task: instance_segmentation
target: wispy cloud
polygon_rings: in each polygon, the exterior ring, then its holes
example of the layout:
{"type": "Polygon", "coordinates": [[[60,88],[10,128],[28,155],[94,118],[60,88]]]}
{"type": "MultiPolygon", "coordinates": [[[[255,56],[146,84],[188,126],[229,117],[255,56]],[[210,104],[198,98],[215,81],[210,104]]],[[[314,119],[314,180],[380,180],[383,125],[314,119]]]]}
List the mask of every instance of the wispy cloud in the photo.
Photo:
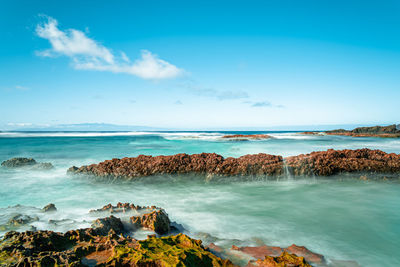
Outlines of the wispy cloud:
{"type": "Polygon", "coordinates": [[[262,101],[264,102],[256,102],[251,105],[253,107],[271,107],[272,105],[271,103],[267,101],[262,101]]]}
{"type": "Polygon", "coordinates": [[[141,50],[141,56],[132,63],[128,56],[122,51],[118,57],[112,51],[96,41],[88,37],[84,32],[74,29],[59,30],[57,19],[46,16],[46,21],[36,26],[36,34],[40,37],[48,40],[51,44],[51,48],[46,50],[37,52],[38,55],[46,57],[67,56],[71,58],[74,68],[78,69],[87,70],[108,71],[116,73],[125,73],[137,76],[144,79],[160,79],[173,78],[183,74],[183,70],[168,62],[161,59],[156,55],[146,50],[141,50]]]}
{"type": "Polygon", "coordinates": [[[261,107],[269,107],[280,108],[284,108],[284,106],[282,105],[275,105],[269,102],[270,101],[266,101],[256,102],[247,101],[243,103],[250,104],[251,107],[256,107],[254,108],[261,107]]]}
{"type": "Polygon", "coordinates": [[[174,104],[177,105],[182,105],[183,103],[179,100],[177,100],[177,102],[176,100],[174,104]]]}
{"type": "Polygon", "coordinates": [[[244,99],[249,97],[249,96],[246,91],[236,90],[227,90],[223,91],[217,90],[213,88],[200,86],[200,85],[192,81],[191,81],[184,83],[180,84],[180,86],[185,88],[186,89],[191,93],[199,96],[216,98],[216,99],[221,101],[224,100],[244,99]]]}

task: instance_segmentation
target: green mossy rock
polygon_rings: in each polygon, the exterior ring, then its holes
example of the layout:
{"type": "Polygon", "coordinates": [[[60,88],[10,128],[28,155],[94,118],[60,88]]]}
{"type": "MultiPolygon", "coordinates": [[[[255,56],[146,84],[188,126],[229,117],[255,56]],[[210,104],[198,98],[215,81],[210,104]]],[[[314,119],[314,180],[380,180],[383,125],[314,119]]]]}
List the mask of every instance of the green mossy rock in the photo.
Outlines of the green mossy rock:
{"type": "Polygon", "coordinates": [[[224,260],[216,256],[204,248],[201,241],[193,239],[184,234],[179,234],[177,235],[158,238],[151,236],[145,240],[138,241],[138,244],[134,249],[126,246],[116,246],[112,257],[108,260],[108,264],[139,266],[235,266],[228,260],[224,260]]]}

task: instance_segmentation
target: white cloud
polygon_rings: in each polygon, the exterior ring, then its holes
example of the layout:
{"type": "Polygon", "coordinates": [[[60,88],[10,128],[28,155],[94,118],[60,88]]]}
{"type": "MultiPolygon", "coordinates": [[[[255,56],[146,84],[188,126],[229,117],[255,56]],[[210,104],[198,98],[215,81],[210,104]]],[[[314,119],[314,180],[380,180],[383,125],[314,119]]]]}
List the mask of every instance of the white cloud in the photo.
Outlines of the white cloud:
{"type": "Polygon", "coordinates": [[[81,31],[74,29],[68,29],[63,31],[59,29],[57,20],[47,16],[47,21],[36,26],[36,32],[39,37],[46,39],[50,42],[51,48],[37,53],[38,55],[48,57],[60,56],[61,55],[71,57],[73,66],[77,69],[104,71],[108,71],[116,73],[125,73],[137,76],[146,79],[161,79],[177,77],[184,72],[172,64],[159,58],[148,50],[142,50],[140,58],[131,63],[127,55],[123,52],[120,53],[120,57],[115,56],[112,51],[94,40],[89,38],[81,31]]]}

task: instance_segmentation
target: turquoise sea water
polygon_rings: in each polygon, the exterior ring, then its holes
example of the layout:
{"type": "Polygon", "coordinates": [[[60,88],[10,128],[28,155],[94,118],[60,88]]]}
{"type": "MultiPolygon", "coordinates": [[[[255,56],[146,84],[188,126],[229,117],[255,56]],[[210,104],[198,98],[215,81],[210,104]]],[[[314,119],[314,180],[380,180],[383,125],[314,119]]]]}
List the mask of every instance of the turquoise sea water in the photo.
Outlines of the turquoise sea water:
{"type": "Polygon", "coordinates": [[[169,155],[179,153],[215,152],[224,156],[239,156],[261,152],[287,156],[332,148],[339,149],[371,148],[400,154],[400,139],[359,138],[327,136],[305,136],[289,132],[267,133],[276,138],[267,140],[240,142],[221,140],[222,132],[171,132],[149,133],[144,132],[122,133],[0,133],[0,161],[15,157],[32,157],[41,162],[51,162],[56,168],[50,171],[14,170],[0,168],[0,222],[5,221],[14,210],[6,207],[16,205],[41,207],[51,202],[59,208],[58,218],[75,219],[70,223],[56,226],[48,224],[45,218],[34,225],[40,229],[64,230],[90,225],[87,210],[99,208],[108,203],[127,202],[143,205],[156,205],[164,208],[172,220],[182,224],[193,237],[200,236],[201,231],[222,239],[238,239],[251,246],[263,242],[269,245],[289,246],[293,243],[304,246],[331,259],[354,260],[362,266],[400,266],[400,255],[397,248],[400,243],[400,183],[395,181],[390,182],[362,181],[355,179],[338,180],[332,179],[310,179],[294,180],[290,178],[274,181],[230,181],[207,182],[200,180],[190,180],[183,177],[155,177],[134,182],[103,181],[79,176],[74,177],[66,175],[67,168],[73,165],[80,166],[109,159],[142,154],[153,155],[169,155]]]}

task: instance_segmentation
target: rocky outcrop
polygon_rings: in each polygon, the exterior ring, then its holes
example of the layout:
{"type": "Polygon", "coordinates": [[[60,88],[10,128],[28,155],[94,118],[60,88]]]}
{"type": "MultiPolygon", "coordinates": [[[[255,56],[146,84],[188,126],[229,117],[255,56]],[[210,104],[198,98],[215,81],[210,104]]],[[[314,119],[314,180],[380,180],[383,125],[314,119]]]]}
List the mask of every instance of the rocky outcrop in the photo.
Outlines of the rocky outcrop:
{"type": "Polygon", "coordinates": [[[196,174],[210,176],[227,176],[260,175],[277,175],[282,174],[283,157],[265,154],[246,155],[238,158],[225,158],[220,155],[214,153],[190,154],[178,154],[170,156],[156,156],[156,157],[141,155],[137,157],[107,160],[98,164],[93,164],[88,166],[76,167],[71,167],[67,172],[77,174],[86,174],[104,177],[108,176],[130,178],[166,174],[196,174]]]}
{"type": "MultiPolygon", "coordinates": [[[[338,129],[329,131],[325,131],[325,134],[330,135],[337,135],[357,137],[377,137],[392,138],[396,138],[400,137],[400,125],[398,125],[392,124],[394,125],[385,126],[363,127],[359,127],[352,130],[338,129]]],[[[312,135],[319,134],[316,132],[304,132],[301,134],[307,134],[312,135]]]]}
{"type": "MultiPolygon", "coordinates": [[[[167,174],[194,174],[203,175],[208,177],[221,176],[274,176],[285,175],[289,173],[296,176],[301,175],[329,176],[341,173],[353,173],[394,174],[398,176],[400,173],[400,155],[393,153],[389,154],[379,150],[362,149],[352,150],[335,150],[331,149],[327,151],[313,152],[309,154],[303,154],[286,158],[279,156],[264,154],[247,155],[237,158],[225,158],[214,153],[206,153],[190,155],[184,154],[179,154],[171,156],[157,156],[155,157],[142,155],[134,158],[127,158],[107,160],[98,164],[94,164],[87,166],[83,166],[79,168],[75,167],[70,168],[69,173],[78,174],[84,174],[102,177],[116,177],[128,179],[147,176],[167,174]]],[[[127,208],[119,207],[123,209],[127,208]]]]}
{"type": "Polygon", "coordinates": [[[301,267],[312,267],[311,265],[306,262],[304,258],[287,252],[283,252],[280,256],[272,257],[274,256],[266,256],[263,260],[259,259],[255,261],[250,261],[247,267],[301,267]]]}
{"type": "Polygon", "coordinates": [[[379,150],[362,149],[352,150],[335,150],[331,149],[327,151],[315,152],[286,158],[285,160],[289,172],[294,175],[307,175],[328,176],[343,173],[350,173],[359,172],[389,174],[400,174],[400,155],[393,153],[389,154],[379,150]]]}
{"type": "Polygon", "coordinates": [[[143,228],[151,230],[159,234],[165,234],[169,232],[171,228],[170,223],[171,225],[171,223],[165,211],[161,209],[162,210],[154,211],[138,216],[134,216],[130,218],[130,221],[132,225],[138,228],[142,227],[143,228]]]}
{"type": "MultiPolygon", "coordinates": [[[[224,249],[214,244],[209,244],[208,249],[204,247],[201,240],[193,239],[183,233],[161,237],[150,235],[145,240],[137,240],[131,236],[132,230],[129,226],[133,224],[139,227],[145,227],[159,233],[167,233],[170,228],[170,221],[164,210],[153,206],[149,207],[142,207],[127,203],[119,203],[115,206],[109,204],[100,209],[91,211],[92,215],[102,211],[115,214],[123,217],[119,218],[113,215],[95,220],[90,228],[71,230],[64,233],[49,231],[27,231],[22,233],[13,231],[6,233],[0,241],[0,266],[156,266],[237,266],[227,259],[238,260],[232,253],[225,253],[224,249]],[[136,212],[146,212],[151,207],[155,208],[152,212],[130,217],[130,221],[127,225],[123,220],[127,216],[129,211],[136,212]]],[[[233,247],[233,250],[237,250],[247,254],[257,259],[249,262],[247,266],[294,266],[309,267],[307,257],[317,262],[313,257],[321,256],[311,252],[305,248],[293,245],[285,249],[274,247],[273,252],[266,251],[264,247],[233,247]]],[[[241,261],[240,266],[244,266],[245,262],[241,261]]],[[[246,256],[246,262],[250,258],[246,256]]],[[[42,215],[42,210],[38,209],[42,215]]]]}
{"type": "Polygon", "coordinates": [[[201,241],[193,239],[183,234],[158,238],[151,236],[144,240],[137,240],[129,236],[125,237],[118,235],[111,229],[106,236],[91,228],[74,230],[63,233],[48,231],[27,231],[23,233],[13,232],[8,232],[0,242],[0,266],[7,266],[156,266],[235,266],[228,260],[224,260],[216,256],[204,248],[201,241]]]}
{"type": "Polygon", "coordinates": [[[273,138],[271,136],[264,134],[251,134],[247,135],[243,134],[236,134],[234,135],[225,135],[221,137],[221,138],[229,140],[241,141],[254,140],[261,140],[273,138]]]}
{"type": "Polygon", "coordinates": [[[2,162],[1,165],[1,166],[9,168],[16,168],[25,167],[29,167],[33,169],[52,169],[53,167],[54,166],[50,163],[40,163],[36,162],[36,160],[32,158],[13,158],[2,162]]]}

